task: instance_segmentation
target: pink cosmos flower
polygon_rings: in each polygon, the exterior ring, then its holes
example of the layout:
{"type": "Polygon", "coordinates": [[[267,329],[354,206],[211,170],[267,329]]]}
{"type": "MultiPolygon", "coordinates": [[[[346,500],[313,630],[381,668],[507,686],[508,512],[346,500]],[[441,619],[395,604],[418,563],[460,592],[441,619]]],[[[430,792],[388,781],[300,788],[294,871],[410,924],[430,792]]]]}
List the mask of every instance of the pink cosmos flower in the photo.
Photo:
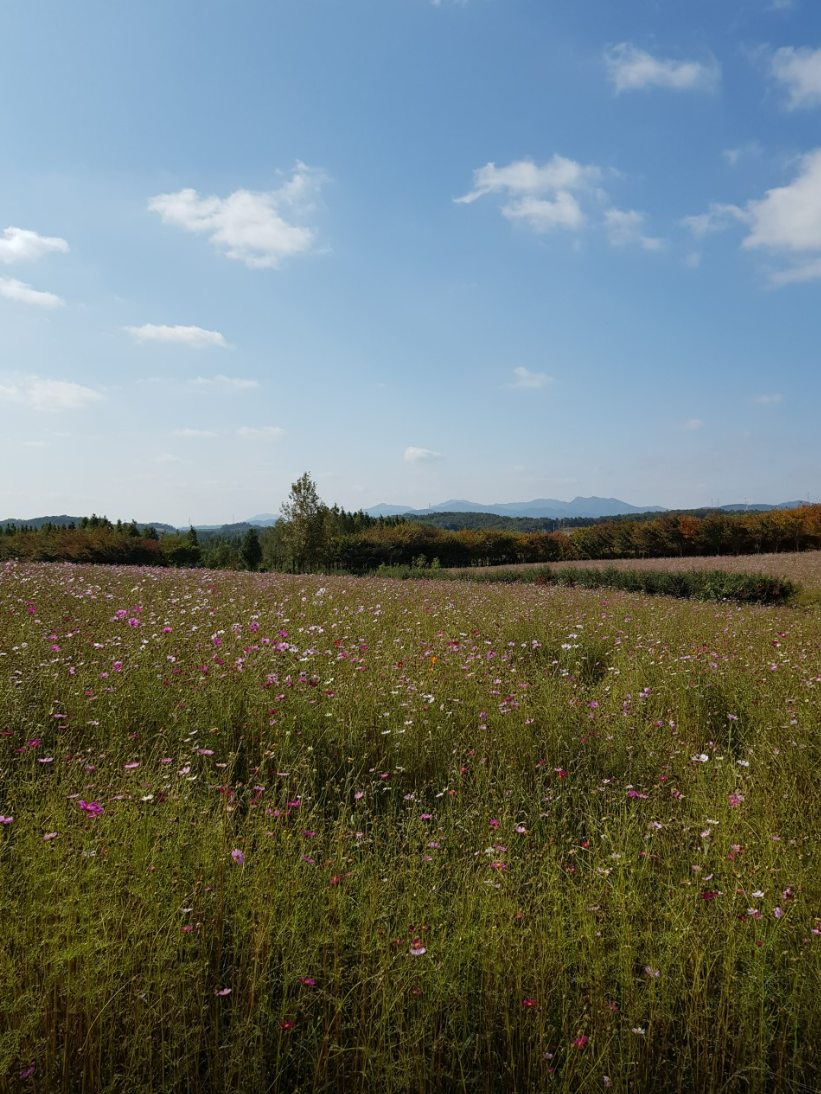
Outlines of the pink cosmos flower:
{"type": "Polygon", "coordinates": [[[0,815],[0,824],[9,824],[13,823],[13,817],[9,816],[8,817],[0,815]]]}
{"type": "Polygon", "coordinates": [[[103,807],[97,802],[86,802],[79,799],[78,804],[79,808],[88,815],[96,817],[104,812],[103,807]]]}
{"type": "Polygon", "coordinates": [[[238,865],[243,866],[245,859],[244,855],[242,851],[238,849],[234,849],[231,853],[231,857],[234,862],[238,865]]]}
{"type": "Polygon", "coordinates": [[[230,995],[232,990],[230,987],[224,987],[226,988],[219,989],[215,991],[215,995],[220,997],[230,995]]]}

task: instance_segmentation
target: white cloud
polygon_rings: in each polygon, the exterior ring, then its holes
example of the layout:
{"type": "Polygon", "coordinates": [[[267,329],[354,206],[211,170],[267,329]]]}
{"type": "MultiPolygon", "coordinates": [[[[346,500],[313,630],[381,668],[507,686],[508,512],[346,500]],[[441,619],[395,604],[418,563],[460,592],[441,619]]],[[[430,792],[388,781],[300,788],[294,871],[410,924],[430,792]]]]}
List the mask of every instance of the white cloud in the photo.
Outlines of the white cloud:
{"type": "Polygon", "coordinates": [[[660,251],[665,245],[665,241],[660,238],[647,236],[642,231],[646,218],[645,214],[635,210],[621,210],[612,207],[605,212],[605,227],[611,245],[618,247],[637,244],[649,251],[660,251]]]}
{"type": "Polygon", "coordinates": [[[513,369],[516,380],[507,386],[516,389],[538,389],[547,385],[552,382],[553,378],[543,373],[530,372],[527,368],[520,366],[513,369]]]}
{"type": "Polygon", "coordinates": [[[190,381],[191,385],[204,390],[212,390],[231,391],[255,389],[260,386],[257,380],[228,377],[223,374],[218,374],[212,378],[198,377],[190,381]]]}
{"type": "Polygon", "coordinates": [[[681,91],[716,91],[720,82],[721,70],[717,61],[702,62],[689,60],[681,61],[657,58],[630,43],[622,42],[605,51],[604,60],[616,94],[629,90],[639,90],[651,87],[657,87],[681,91]]]}
{"type": "Polygon", "coordinates": [[[777,50],[772,57],[770,68],[771,75],[783,85],[789,94],[788,107],[791,109],[821,105],[821,49],[813,50],[807,47],[784,47],[777,50]]]}
{"type": "Polygon", "coordinates": [[[585,218],[578,200],[572,194],[560,191],[553,200],[531,197],[525,197],[502,208],[502,213],[508,219],[513,221],[521,220],[538,233],[547,232],[557,227],[572,229],[581,228],[585,218]]]}
{"type": "Polygon", "coordinates": [[[192,428],[180,428],[172,431],[174,436],[185,438],[213,438],[218,435],[214,432],[209,430],[205,430],[192,428]]]}
{"type": "Polygon", "coordinates": [[[0,262],[10,264],[19,261],[36,259],[49,252],[68,252],[69,248],[67,241],[57,237],[44,237],[34,231],[12,227],[7,227],[3,232],[0,242],[0,262]]]}
{"type": "Polygon", "coordinates": [[[24,405],[36,411],[47,412],[81,409],[104,398],[99,391],[68,381],[42,379],[36,376],[28,376],[14,380],[9,384],[0,384],[0,399],[24,405]]]}
{"type": "Polygon", "coordinates": [[[781,403],[783,400],[783,396],[778,393],[771,393],[769,394],[763,394],[755,397],[753,401],[757,404],[762,405],[775,405],[781,403]]]}
{"type": "Polygon", "coordinates": [[[498,167],[492,162],[474,171],[473,190],[454,200],[461,204],[469,204],[488,194],[504,194],[503,215],[510,220],[524,222],[536,232],[546,232],[558,227],[577,229],[583,225],[586,218],[576,194],[591,193],[601,196],[598,186],[604,172],[597,165],[585,165],[555,154],[546,164],[538,165],[530,160],[516,161],[504,167],[498,167]]]}
{"type": "Polygon", "coordinates": [[[763,198],[749,201],[743,208],[734,205],[712,204],[707,213],[685,218],[682,223],[698,238],[727,227],[733,220],[747,225],[749,231],[742,245],[746,250],[760,249],[787,260],[789,264],[779,269],[771,270],[769,276],[772,284],[783,285],[821,279],[821,147],[801,156],[797,175],[789,184],[768,190],[763,198]]]}
{"type": "Polygon", "coordinates": [[[241,261],[251,268],[275,268],[286,258],[309,251],[313,248],[316,230],[300,222],[315,208],[315,200],[325,179],[323,173],[298,162],[287,181],[277,189],[261,192],[237,190],[224,199],[213,195],[202,198],[195,189],[187,188],[174,193],[158,195],[149,201],[149,210],[159,213],[164,223],[176,225],[190,232],[207,234],[212,243],[230,258],[241,261]]]}
{"type": "Polygon", "coordinates": [[[696,238],[700,239],[707,235],[720,231],[730,226],[733,221],[746,223],[750,220],[747,212],[739,207],[731,204],[711,203],[707,213],[685,217],[681,222],[696,238]]]}
{"type": "Polygon", "coordinates": [[[11,278],[0,277],[0,296],[22,303],[47,308],[54,308],[62,306],[64,302],[60,297],[50,292],[37,290],[22,282],[11,278]]]}
{"type": "Polygon", "coordinates": [[[444,458],[441,453],[420,447],[408,446],[404,451],[404,461],[412,463],[428,463],[435,462],[444,458]]]}
{"type": "Polygon", "coordinates": [[[248,438],[269,439],[274,439],[283,435],[285,430],[279,427],[268,426],[264,427],[241,427],[237,429],[237,435],[248,438]]]}
{"type": "Polygon", "coordinates": [[[685,421],[684,428],[689,431],[696,431],[702,428],[704,424],[703,420],[695,418],[692,418],[685,421]]]}
{"type": "Polygon", "coordinates": [[[801,158],[800,173],[789,185],[768,190],[764,199],[748,203],[747,212],[752,230],[743,243],[747,248],[764,247],[798,252],[821,251],[821,149],[817,149],[801,158]]]}
{"type": "Polygon", "coordinates": [[[735,167],[743,159],[759,157],[762,151],[761,146],[757,141],[752,141],[740,147],[726,149],[721,152],[722,157],[730,166],[735,167]]]}
{"type": "Polygon", "coordinates": [[[810,281],[821,279],[821,257],[805,262],[799,262],[790,267],[770,272],[770,280],[772,284],[780,286],[803,283],[810,281]]]}
{"type": "Polygon", "coordinates": [[[186,345],[192,348],[216,347],[227,348],[227,343],[221,333],[194,326],[173,326],[148,324],[138,327],[128,326],[123,329],[141,343],[154,341],[186,345]]]}
{"type": "Polygon", "coordinates": [[[556,154],[548,163],[538,167],[532,160],[517,161],[500,168],[491,162],[474,172],[474,190],[455,200],[459,203],[470,203],[487,193],[506,192],[511,195],[532,195],[582,189],[590,186],[601,178],[601,169],[594,165],[583,165],[556,154]]]}

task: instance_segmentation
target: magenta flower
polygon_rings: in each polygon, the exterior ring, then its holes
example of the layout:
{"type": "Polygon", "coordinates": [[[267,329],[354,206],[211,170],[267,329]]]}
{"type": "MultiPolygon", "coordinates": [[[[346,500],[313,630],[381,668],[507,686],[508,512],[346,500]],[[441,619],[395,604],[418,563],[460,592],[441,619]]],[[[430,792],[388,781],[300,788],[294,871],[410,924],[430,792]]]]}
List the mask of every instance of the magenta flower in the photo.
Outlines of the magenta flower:
{"type": "Polygon", "coordinates": [[[576,1048],[580,1049],[584,1049],[588,1042],[588,1037],[584,1035],[575,1038],[573,1043],[576,1048]]]}
{"type": "Polygon", "coordinates": [[[535,1007],[536,1003],[535,999],[531,998],[526,998],[522,1000],[522,1006],[528,1008],[535,1007]]]}
{"type": "Polygon", "coordinates": [[[238,849],[233,849],[231,853],[231,857],[234,862],[238,865],[243,866],[245,859],[244,855],[242,851],[238,849]]]}
{"type": "Polygon", "coordinates": [[[215,995],[220,997],[230,995],[232,990],[230,987],[224,987],[226,988],[219,989],[215,991],[215,995]]]}
{"type": "Polygon", "coordinates": [[[48,841],[52,840],[58,836],[58,832],[48,832],[43,835],[43,840],[48,841]]]}
{"type": "Polygon", "coordinates": [[[104,812],[103,807],[97,802],[86,802],[79,799],[78,804],[79,808],[88,815],[94,817],[98,816],[104,812]]]}
{"type": "Polygon", "coordinates": [[[308,977],[300,977],[298,981],[301,985],[306,986],[313,987],[316,983],[315,979],[308,977]]]}
{"type": "Polygon", "coordinates": [[[493,818],[488,821],[490,827],[495,829],[500,826],[500,820],[493,818]]]}
{"type": "Polygon", "coordinates": [[[122,671],[123,665],[122,661],[115,661],[112,666],[112,671],[117,672],[122,671]]]}
{"type": "Polygon", "coordinates": [[[783,915],[783,909],[778,905],[774,910],[773,914],[774,914],[775,918],[780,919],[783,915]]]}
{"type": "Polygon", "coordinates": [[[0,815],[0,824],[9,824],[13,823],[13,817],[9,816],[8,817],[0,815]]]}

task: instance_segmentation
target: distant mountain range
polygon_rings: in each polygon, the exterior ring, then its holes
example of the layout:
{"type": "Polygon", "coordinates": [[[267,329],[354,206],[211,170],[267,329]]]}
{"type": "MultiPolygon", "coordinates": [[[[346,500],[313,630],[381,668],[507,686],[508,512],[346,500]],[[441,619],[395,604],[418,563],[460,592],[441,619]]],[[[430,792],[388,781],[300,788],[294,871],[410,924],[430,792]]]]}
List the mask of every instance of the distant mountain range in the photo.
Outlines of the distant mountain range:
{"type": "MultiPolygon", "coordinates": [[[[635,506],[615,498],[577,497],[568,503],[553,499],[537,499],[527,502],[501,503],[486,505],[461,499],[452,499],[420,510],[407,506],[382,503],[365,510],[368,515],[375,517],[399,516],[409,514],[417,517],[437,513],[483,513],[501,516],[557,519],[568,518],[595,518],[646,513],[663,513],[671,511],[661,506],[635,506]]],[[[270,527],[277,523],[278,517],[270,513],[261,513],[242,521],[220,525],[196,525],[197,531],[239,533],[251,527],[270,527]]],[[[0,527],[11,525],[39,528],[47,523],[62,527],[72,524],[79,525],[81,518],[64,514],[57,516],[45,516],[26,519],[10,518],[0,521],[0,527]]],[[[714,508],[724,512],[765,511],[796,508],[808,504],[807,500],[797,500],[778,503],[731,503],[714,508]]],[[[160,532],[169,533],[187,531],[187,527],[178,528],[162,522],[138,523],[140,530],[150,525],[160,532]]]]}
{"type": "MultiPolygon", "coordinates": [[[[644,513],[663,513],[671,511],[661,506],[636,506],[614,498],[578,497],[567,503],[554,499],[537,499],[528,502],[491,504],[485,505],[461,499],[453,499],[422,509],[382,503],[366,510],[369,515],[377,517],[410,514],[418,516],[428,513],[465,513],[469,512],[493,514],[501,516],[559,519],[563,518],[593,518],[644,513]]],[[[774,504],[766,503],[736,503],[715,507],[726,512],[747,511],[764,511],[793,508],[808,504],[804,501],[791,501],[774,504]]]]}
{"type": "Polygon", "coordinates": [[[459,512],[487,513],[503,516],[559,519],[563,517],[595,517],[650,512],[666,512],[661,506],[635,506],[615,498],[577,497],[567,503],[556,499],[537,499],[526,502],[500,503],[485,505],[462,499],[452,499],[420,510],[396,505],[380,504],[365,511],[372,516],[390,516],[411,513],[418,516],[426,513],[459,512]]]}

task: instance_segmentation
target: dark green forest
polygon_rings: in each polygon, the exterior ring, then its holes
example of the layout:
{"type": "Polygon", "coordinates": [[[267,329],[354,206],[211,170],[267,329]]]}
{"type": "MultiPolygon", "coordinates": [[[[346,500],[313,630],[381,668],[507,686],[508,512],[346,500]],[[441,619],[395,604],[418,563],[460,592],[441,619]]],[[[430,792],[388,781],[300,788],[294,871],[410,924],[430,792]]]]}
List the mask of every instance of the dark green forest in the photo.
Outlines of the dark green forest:
{"type": "Polygon", "coordinates": [[[0,560],[22,560],[305,572],[371,573],[382,567],[410,566],[419,569],[467,567],[607,559],[733,555],[821,549],[821,505],[762,512],[705,511],[703,515],[679,513],[600,520],[556,531],[530,528],[527,519],[491,517],[493,522],[510,521],[503,527],[489,526],[488,514],[433,514],[430,519],[378,518],[323,503],[308,473],[294,483],[275,526],[263,529],[169,532],[131,522],[127,524],[95,515],[62,526],[46,521],[39,528],[7,524],[0,535],[0,560]],[[453,517],[464,518],[465,524],[455,529],[434,524],[453,517]]]}

